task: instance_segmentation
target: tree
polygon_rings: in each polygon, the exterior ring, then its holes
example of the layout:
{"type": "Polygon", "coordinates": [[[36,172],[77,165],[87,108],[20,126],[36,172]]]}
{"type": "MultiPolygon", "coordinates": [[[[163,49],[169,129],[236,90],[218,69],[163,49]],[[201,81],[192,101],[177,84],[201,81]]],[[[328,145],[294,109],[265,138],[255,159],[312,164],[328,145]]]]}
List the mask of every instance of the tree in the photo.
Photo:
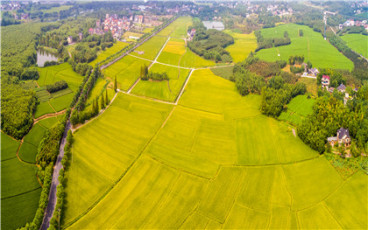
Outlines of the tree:
{"type": "Polygon", "coordinates": [[[117,79],[115,75],[114,84],[114,91],[117,92],[117,79]]]}
{"type": "Polygon", "coordinates": [[[104,109],[106,105],[105,104],[104,98],[102,94],[101,96],[101,100],[100,105],[101,103],[101,109],[104,109]]]}
{"type": "Polygon", "coordinates": [[[107,106],[109,104],[108,93],[106,89],[105,94],[106,97],[105,102],[107,106]]]}
{"type": "Polygon", "coordinates": [[[303,34],[303,30],[301,29],[299,29],[299,37],[301,37],[305,34],[303,34]]]}

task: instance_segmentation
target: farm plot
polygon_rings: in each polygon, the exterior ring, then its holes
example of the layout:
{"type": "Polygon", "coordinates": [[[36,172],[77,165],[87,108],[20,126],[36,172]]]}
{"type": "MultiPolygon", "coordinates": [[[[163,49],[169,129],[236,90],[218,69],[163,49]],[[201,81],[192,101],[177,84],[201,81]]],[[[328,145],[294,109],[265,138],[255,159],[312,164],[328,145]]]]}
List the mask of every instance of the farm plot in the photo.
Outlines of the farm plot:
{"type": "Polygon", "coordinates": [[[92,67],[94,67],[96,63],[100,62],[104,60],[110,56],[116,53],[121,50],[128,45],[128,43],[117,41],[116,40],[116,44],[115,42],[112,47],[108,48],[105,50],[99,53],[96,59],[89,63],[92,67]]]}
{"type": "Polygon", "coordinates": [[[215,75],[209,70],[196,70],[191,78],[181,101],[168,116],[171,106],[121,94],[104,114],[75,133],[75,144],[73,148],[73,162],[68,175],[66,220],[64,226],[71,229],[130,228],[156,229],[161,228],[175,229],[182,228],[233,228],[273,228],[278,229],[354,227],[359,228],[366,228],[367,213],[363,210],[367,203],[367,191],[361,188],[367,185],[367,175],[359,174],[344,182],[340,176],[324,157],[311,150],[292,134],[285,124],[264,116],[259,113],[260,95],[239,96],[233,83],[215,75]],[[355,215],[353,210],[357,207],[359,213],[355,215]],[[344,214],[348,215],[346,220],[342,221],[344,214]],[[87,210],[94,203],[93,207],[87,210]]]}
{"type": "Polygon", "coordinates": [[[17,157],[16,156],[15,154],[18,149],[20,143],[16,140],[7,135],[2,132],[1,133],[1,160],[7,160],[13,158],[17,157]]]}
{"type": "Polygon", "coordinates": [[[74,72],[71,66],[67,63],[62,63],[64,64],[40,68],[38,68],[39,73],[40,77],[37,81],[41,88],[37,89],[36,95],[40,103],[37,107],[35,115],[35,119],[45,114],[57,112],[67,108],[70,104],[74,96],[74,92],[79,88],[79,86],[83,80],[83,76],[80,75],[74,72]],[[55,83],[57,81],[61,81],[62,79],[68,83],[68,88],[51,94],[45,90],[46,85],[55,83]]]}
{"type": "Polygon", "coordinates": [[[188,48],[186,47],[185,42],[184,40],[180,39],[175,39],[171,38],[164,48],[157,61],[163,63],[185,67],[199,67],[212,66],[216,65],[213,61],[207,60],[199,56],[194,53],[188,48]]]}
{"type": "Polygon", "coordinates": [[[143,65],[147,65],[147,67],[150,63],[151,62],[130,56],[126,56],[112,65],[102,71],[105,76],[113,81],[116,77],[118,84],[118,88],[122,90],[128,90],[130,86],[132,86],[137,79],[139,78],[140,74],[140,69],[143,65]]]}
{"type": "Polygon", "coordinates": [[[157,34],[159,36],[165,36],[165,37],[169,36],[177,38],[185,38],[187,33],[187,28],[192,24],[192,20],[191,17],[180,17],[178,18],[168,26],[157,34]]]}
{"type": "Polygon", "coordinates": [[[299,95],[291,100],[287,107],[287,111],[281,113],[279,117],[280,121],[281,120],[287,121],[295,125],[299,125],[305,117],[311,114],[312,114],[313,110],[312,110],[315,100],[313,99],[308,99],[306,95],[299,95]]]}
{"type": "Polygon", "coordinates": [[[96,119],[79,130],[75,134],[75,141],[73,145],[73,162],[67,174],[68,184],[66,191],[68,201],[65,214],[65,223],[67,224],[82,214],[97,201],[108,191],[109,187],[113,186],[140,154],[168,115],[171,106],[165,104],[148,102],[148,101],[134,97],[130,97],[124,94],[120,94],[106,111],[96,119]]]}
{"type": "Polygon", "coordinates": [[[360,34],[347,34],[341,37],[351,49],[367,58],[368,58],[368,36],[360,34]]]}
{"type": "Polygon", "coordinates": [[[261,33],[264,38],[283,37],[285,31],[288,32],[291,41],[290,45],[275,47],[267,49],[263,49],[257,52],[256,56],[264,60],[269,61],[283,60],[288,61],[290,56],[299,55],[303,55],[305,58],[305,62],[310,61],[314,67],[321,68],[331,68],[352,70],[354,66],[352,62],[327,41],[325,41],[320,33],[314,32],[310,27],[293,24],[285,24],[272,28],[262,29],[261,33]],[[300,38],[299,34],[299,30],[302,30],[304,35],[300,38]]]}
{"type": "Polygon", "coordinates": [[[139,57],[144,58],[151,60],[154,60],[161,49],[167,40],[168,39],[167,37],[157,36],[157,35],[151,38],[146,42],[142,45],[137,48],[133,54],[139,57]]]}
{"type": "Polygon", "coordinates": [[[253,32],[249,34],[243,34],[237,33],[227,30],[223,31],[227,33],[230,35],[234,38],[234,44],[227,47],[226,46],[226,50],[229,52],[233,59],[233,62],[240,62],[245,60],[251,52],[253,52],[257,47],[257,43],[256,38],[253,32]]]}
{"type": "Polygon", "coordinates": [[[167,66],[156,63],[149,70],[149,72],[160,73],[167,73],[169,80],[159,81],[150,81],[152,80],[144,81],[140,81],[133,89],[132,93],[135,94],[155,98],[170,101],[175,101],[182,88],[185,81],[190,71],[191,70],[179,68],[167,66]]]}
{"type": "Polygon", "coordinates": [[[57,117],[53,117],[44,119],[39,122],[33,126],[29,133],[24,137],[23,142],[19,151],[19,157],[24,161],[30,163],[36,163],[35,161],[38,150],[39,145],[47,130],[57,123],[60,117],[64,115],[60,115],[57,117]]]}
{"type": "Polygon", "coordinates": [[[19,142],[12,139],[1,132],[1,149],[2,153],[1,170],[1,207],[2,211],[1,218],[1,227],[5,229],[16,229],[25,225],[25,223],[33,219],[36,211],[41,190],[38,182],[36,178],[36,166],[22,162],[15,156],[19,145],[19,142]]]}

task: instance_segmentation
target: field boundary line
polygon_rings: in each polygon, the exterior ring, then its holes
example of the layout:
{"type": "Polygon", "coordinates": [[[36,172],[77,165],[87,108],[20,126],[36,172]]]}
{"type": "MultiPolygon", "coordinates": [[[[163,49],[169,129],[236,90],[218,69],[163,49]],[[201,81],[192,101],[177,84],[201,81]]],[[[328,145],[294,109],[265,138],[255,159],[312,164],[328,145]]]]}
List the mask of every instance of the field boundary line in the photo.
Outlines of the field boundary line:
{"type": "Polygon", "coordinates": [[[70,227],[81,219],[97,206],[115,187],[125,176],[128,172],[134,165],[142,155],[145,150],[157,135],[171,115],[175,107],[173,107],[163,123],[153,135],[147,142],[137,156],[121,175],[120,175],[116,181],[114,181],[112,185],[107,189],[103,195],[99,197],[96,201],[83,212],[78,216],[68,223],[66,223],[63,227],[63,229],[70,227]]]}
{"type": "Polygon", "coordinates": [[[39,186],[39,187],[29,190],[25,192],[20,193],[15,195],[13,195],[6,197],[2,197],[1,200],[4,200],[16,197],[22,195],[35,191],[39,189],[42,189],[42,186],[39,186]]]}
{"type": "Polygon", "coordinates": [[[257,165],[248,165],[230,164],[224,164],[221,166],[230,167],[246,167],[244,168],[251,167],[266,167],[279,166],[295,164],[302,163],[304,162],[314,160],[323,157],[322,155],[318,155],[318,156],[297,161],[284,162],[280,163],[261,164],[257,165]]]}
{"type": "MultiPolygon", "coordinates": [[[[48,102],[48,103],[52,109],[53,109],[55,113],[57,112],[53,106],[51,104],[49,99],[48,102]]],[[[51,97],[50,99],[52,99],[51,97]]]]}
{"type": "Polygon", "coordinates": [[[120,92],[127,95],[139,98],[150,101],[161,103],[175,105],[175,103],[173,102],[166,101],[154,98],[138,95],[130,93],[128,93],[125,91],[119,90],[119,92],[120,92]]]}
{"type": "Polygon", "coordinates": [[[224,117],[223,113],[219,113],[206,110],[202,110],[202,109],[195,108],[181,104],[179,104],[176,106],[182,107],[189,110],[194,110],[198,112],[207,113],[213,115],[221,116],[223,119],[224,117]]]}
{"type": "Polygon", "coordinates": [[[196,173],[191,172],[178,168],[175,167],[167,164],[167,163],[159,159],[158,159],[150,154],[144,154],[149,157],[153,160],[156,161],[161,164],[167,167],[171,168],[180,172],[181,173],[189,174],[190,175],[201,178],[206,180],[210,180],[213,178],[208,178],[200,175],[194,174],[196,173]]]}
{"type": "Polygon", "coordinates": [[[344,229],[340,222],[339,223],[338,218],[336,218],[336,216],[332,213],[328,207],[328,206],[324,200],[322,204],[322,205],[332,217],[337,223],[339,225],[341,229],[344,229]]]}
{"type": "Polygon", "coordinates": [[[178,103],[182,95],[183,94],[186,87],[189,81],[192,74],[195,70],[193,69],[191,69],[190,73],[189,73],[185,82],[184,85],[183,85],[181,90],[178,96],[175,101],[175,105],[178,105],[178,103]]]}
{"type": "Polygon", "coordinates": [[[34,123],[33,125],[37,124],[40,121],[44,119],[51,118],[51,117],[55,117],[57,116],[65,113],[67,109],[65,109],[63,110],[58,112],[45,114],[35,119],[34,118],[34,123]]]}
{"type": "MultiPolygon", "coordinates": [[[[297,211],[297,212],[305,210],[316,206],[317,205],[322,204],[320,203],[324,202],[336,192],[344,185],[349,181],[351,177],[350,177],[346,180],[340,179],[342,180],[338,186],[332,191],[319,201],[318,202],[311,205],[307,207],[300,209],[296,209],[293,211],[297,211]]],[[[331,164],[328,162],[327,162],[327,163],[331,164]]]]}

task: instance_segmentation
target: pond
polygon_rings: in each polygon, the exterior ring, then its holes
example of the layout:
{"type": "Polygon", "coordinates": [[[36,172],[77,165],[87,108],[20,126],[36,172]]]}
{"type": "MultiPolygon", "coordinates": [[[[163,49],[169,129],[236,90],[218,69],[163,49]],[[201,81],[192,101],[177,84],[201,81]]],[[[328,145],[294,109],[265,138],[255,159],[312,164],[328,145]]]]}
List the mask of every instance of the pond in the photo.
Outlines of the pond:
{"type": "Polygon", "coordinates": [[[46,50],[42,49],[38,49],[37,52],[37,64],[39,67],[43,67],[45,62],[48,61],[56,61],[58,60],[58,56],[46,50]]]}

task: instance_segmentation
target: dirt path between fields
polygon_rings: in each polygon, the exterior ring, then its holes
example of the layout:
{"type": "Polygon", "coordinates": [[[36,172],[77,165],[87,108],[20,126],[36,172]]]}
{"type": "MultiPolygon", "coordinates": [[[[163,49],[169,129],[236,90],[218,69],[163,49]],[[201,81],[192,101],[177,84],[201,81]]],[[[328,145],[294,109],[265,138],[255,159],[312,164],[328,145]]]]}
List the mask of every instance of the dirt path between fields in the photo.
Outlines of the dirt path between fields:
{"type": "Polygon", "coordinates": [[[58,116],[65,113],[66,111],[66,109],[63,110],[55,113],[51,113],[47,114],[41,116],[36,119],[34,119],[34,121],[33,125],[34,125],[40,121],[44,119],[45,119],[58,116]]]}

